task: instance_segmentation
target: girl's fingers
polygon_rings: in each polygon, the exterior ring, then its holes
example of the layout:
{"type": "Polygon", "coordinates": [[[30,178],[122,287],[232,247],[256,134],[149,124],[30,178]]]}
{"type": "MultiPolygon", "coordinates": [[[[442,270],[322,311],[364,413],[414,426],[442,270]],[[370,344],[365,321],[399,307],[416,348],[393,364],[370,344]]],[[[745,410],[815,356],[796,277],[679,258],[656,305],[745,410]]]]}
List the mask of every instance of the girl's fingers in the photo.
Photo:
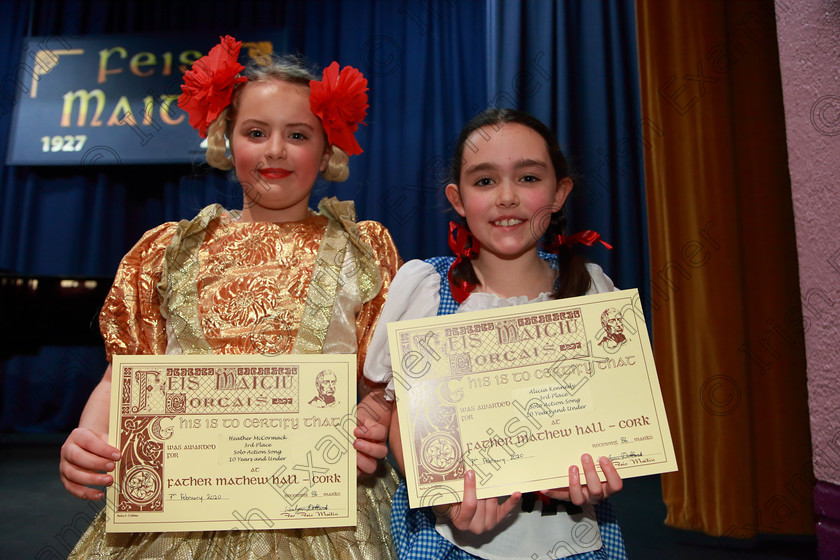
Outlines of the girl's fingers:
{"type": "Polygon", "coordinates": [[[521,492],[515,492],[506,500],[501,505],[496,498],[477,499],[475,475],[473,471],[468,471],[464,478],[464,500],[459,504],[452,504],[449,511],[450,518],[457,529],[464,531],[469,531],[475,534],[480,534],[492,529],[515,508],[519,505],[521,498],[521,492]]]}
{"type": "Polygon", "coordinates": [[[521,500],[521,492],[515,492],[504,502],[498,507],[498,512],[496,522],[497,524],[499,522],[518,506],[521,500]]]}
{"type": "Polygon", "coordinates": [[[477,510],[470,528],[473,533],[480,534],[486,531],[493,529],[506,514],[503,505],[499,505],[497,498],[477,499],[477,510]]]}
{"type": "Polygon", "coordinates": [[[388,428],[370,419],[364,418],[362,425],[357,426],[354,430],[354,435],[359,438],[374,442],[385,442],[388,434],[388,428]]]}
{"type": "Polygon", "coordinates": [[[477,519],[483,523],[482,525],[477,525],[474,532],[480,533],[495,527],[496,524],[499,518],[499,507],[497,498],[481,499],[479,508],[483,507],[483,516],[477,519]]]}
{"type": "Polygon", "coordinates": [[[464,496],[463,501],[459,504],[454,504],[450,510],[455,515],[452,518],[453,522],[458,529],[465,530],[470,526],[478,508],[478,502],[476,496],[476,484],[474,471],[470,470],[465,474],[464,481],[464,496]]]}
{"type": "Polygon", "coordinates": [[[367,474],[372,474],[376,472],[378,465],[378,461],[367,456],[361,453],[357,453],[357,469],[361,472],[367,474]]]}
{"type": "Polygon", "coordinates": [[[363,419],[363,425],[357,426],[354,431],[356,438],[352,444],[357,451],[357,468],[359,472],[367,474],[372,474],[378,469],[378,460],[382,459],[387,456],[388,449],[385,443],[387,434],[387,428],[370,419],[363,419]]]}
{"type": "Polygon", "coordinates": [[[73,445],[62,451],[62,457],[69,465],[89,471],[111,471],[115,469],[115,463],[111,460],[91,453],[77,446],[73,445]]]}
{"type": "Polygon", "coordinates": [[[385,444],[372,442],[361,439],[357,439],[352,443],[357,452],[357,467],[361,473],[372,474],[377,470],[379,461],[386,456],[388,450],[385,444]]]}
{"type": "Polygon", "coordinates": [[[354,448],[361,454],[363,454],[375,459],[383,459],[387,454],[387,445],[380,443],[371,442],[363,439],[356,439],[353,443],[354,448]]]}
{"type": "Polygon", "coordinates": [[[559,488],[555,489],[541,491],[539,492],[550,498],[562,501],[570,501],[570,492],[568,488],[559,488]]]}
{"type": "Polygon", "coordinates": [[[97,500],[102,499],[104,495],[101,491],[83,486],[67,482],[65,482],[65,488],[73,495],[79,498],[87,500],[97,500]]]}
{"type": "Polygon", "coordinates": [[[113,483],[113,478],[111,475],[87,471],[65,462],[60,465],[60,478],[65,488],[73,495],[82,499],[97,500],[102,498],[103,493],[97,489],[90,488],[86,487],[90,485],[101,486],[107,486],[113,483]]]}
{"type": "Polygon", "coordinates": [[[108,444],[106,440],[107,436],[104,434],[99,434],[91,430],[84,428],[76,428],[70,434],[65,444],[75,445],[95,455],[114,461],[120,459],[120,453],[118,449],[108,444]]]}
{"type": "Polygon", "coordinates": [[[108,474],[86,471],[69,465],[61,474],[62,479],[66,487],[71,486],[87,486],[91,485],[100,486],[107,486],[113,483],[113,477],[108,474]]]}
{"type": "MultiPolygon", "coordinates": [[[[367,473],[370,467],[370,463],[372,459],[361,452],[357,452],[356,457],[357,465],[357,469],[363,473],[367,473]]],[[[354,441],[354,447],[356,444],[354,441]]]]}
{"type": "Polygon", "coordinates": [[[593,458],[588,454],[583,454],[581,458],[585,480],[581,480],[580,468],[575,465],[569,467],[569,487],[546,490],[541,491],[542,494],[554,499],[564,501],[570,501],[579,506],[585,503],[595,504],[621,490],[624,484],[621,477],[611,460],[607,457],[600,457],[598,463],[607,481],[601,483],[593,458]]]}
{"type": "Polygon", "coordinates": [[[607,457],[603,456],[599,458],[599,463],[606,478],[606,486],[604,496],[606,497],[614,495],[623,488],[623,481],[620,475],[610,459],[607,457]]]}
{"type": "Polygon", "coordinates": [[[581,484],[579,468],[575,464],[569,467],[569,493],[571,501],[576,505],[580,506],[585,502],[585,498],[581,484]]]}
{"type": "Polygon", "coordinates": [[[589,501],[593,503],[599,501],[603,492],[603,488],[599,477],[597,473],[593,459],[590,454],[585,454],[581,457],[586,483],[586,488],[591,499],[589,501]]]}
{"type": "Polygon", "coordinates": [[[97,471],[113,471],[120,455],[118,450],[104,441],[105,436],[84,428],[76,428],[69,436],[61,448],[59,470],[61,480],[68,492],[82,499],[97,500],[102,498],[103,494],[100,490],[87,487],[92,485],[99,486],[106,486],[113,483],[113,477],[109,474],[104,474],[97,471]]]}
{"type": "Polygon", "coordinates": [[[115,462],[120,455],[118,450],[104,442],[99,435],[90,430],[82,428],[76,428],[68,437],[60,450],[61,464],[67,464],[89,471],[112,471],[115,467],[115,462]]]}

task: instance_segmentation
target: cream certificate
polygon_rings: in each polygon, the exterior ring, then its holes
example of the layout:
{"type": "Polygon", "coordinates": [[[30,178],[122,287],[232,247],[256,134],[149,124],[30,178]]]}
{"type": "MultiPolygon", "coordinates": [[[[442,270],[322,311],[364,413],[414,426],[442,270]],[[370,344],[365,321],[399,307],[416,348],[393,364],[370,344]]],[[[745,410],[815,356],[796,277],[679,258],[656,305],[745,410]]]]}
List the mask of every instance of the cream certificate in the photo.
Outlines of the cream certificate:
{"type": "Polygon", "coordinates": [[[527,492],[568,486],[568,466],[579,463],[582,453],[610,457],[623,478],[674,471],[677,465],[637,289],[490,310],[390,323],[388,329],[403,451],[411,508],[462,501],[463,477],[468,468],[476,472],[477,498],[502,496],[517,491],[527,492]]]}
{"type": "Polygon", "coordinates": [[[114,356],[109,441],[122,451],[106,501],[106,532],[274,529],[349,526],[356,525],[356,461],[352,432],[356,425],[356,355],[331,355],[231,356],[114,356]]]}

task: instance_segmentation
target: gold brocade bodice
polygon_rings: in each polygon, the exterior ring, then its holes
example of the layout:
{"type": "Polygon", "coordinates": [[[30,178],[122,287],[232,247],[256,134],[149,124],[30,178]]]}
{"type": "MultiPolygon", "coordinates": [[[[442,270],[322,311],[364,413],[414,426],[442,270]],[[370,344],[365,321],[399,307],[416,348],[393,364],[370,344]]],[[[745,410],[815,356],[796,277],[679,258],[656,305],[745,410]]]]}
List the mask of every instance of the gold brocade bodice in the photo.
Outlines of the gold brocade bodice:
{"type": "MultiPolygon", "coordinates": [[[[123,260],[100,317],[100,323],[109,359],[112,354],[164,354],[187,327],[173,320],[168,306],[172,304],[180,314],[193,313],[197,336],[206,342],[207,351],[218,354],[288,354],[294,349],[302,323],[306,329],[313,322],[312,299],[324,285],[319,279],[330,275],[317,263],[327,255],[333,260],[324,241],[331,225],[342,221],[313,213],[302,221],[286,223],[238,222],[219,209],[219,215],[199,228],[201,235],[187,228],[190,222],[164,224],[146,233],[123,260]],[[177,305],[168,300],[162,311],[159,285],[169,286],[177,305]],[[173,269],[190,271],[177,284],[169,280],[173,269]],[[164,316],[170,316],[169,334],[164,316]]],[[[387,230],[376,222],[354,222],[343,220],[353,234],[355,244],[381,279],[381,288],[367,298],[355,314],[355,331],[359,357],[359,371],[388,286],[400,263],[398,254],[387,230]]]]}

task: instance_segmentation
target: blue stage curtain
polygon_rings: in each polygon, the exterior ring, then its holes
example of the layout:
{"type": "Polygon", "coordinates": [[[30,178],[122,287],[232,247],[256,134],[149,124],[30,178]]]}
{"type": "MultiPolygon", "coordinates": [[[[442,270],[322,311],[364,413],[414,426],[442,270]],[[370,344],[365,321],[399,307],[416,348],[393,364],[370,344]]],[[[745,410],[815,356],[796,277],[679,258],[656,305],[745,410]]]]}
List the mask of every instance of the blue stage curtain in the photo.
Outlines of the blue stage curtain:
{"type": "MultiPolygon", "coordinates": [[[[405,259],[446,254],[446,225],[450,217],[443,193],[454,142],[465,121],[510,93],[514,105],[531,112],[557,130],[578,177],[572,208],[572,227],[597,229],[618,248],[609,256],[595,247],[588,256],[604,265],[621,286],[644,285],[636,279],[647,266],[641,179],[635,37],[632,2],[590,2],[520,3],[435,1],[371,2],[365,0],[278,2],[211,0],[196,4],[154,0],[97,1],[91,0],[1,0],[0,41],[6,48],[0,62],[0,76],[8,77],[19,62],[22,41],[29,31],[35,36],[203,31],[240,37],[267,29],[285,28],[290,52],[303,54],[313,66],[324,67],[333,60],[359,68],[369,78],[370,111],[357,136],[365,153],[352,157],[350,179],[342,184],[319,183],[313,193],[312,207],[322,195],[356,200],[359,218],[379,220],[390,229],[405,259]],[[522,72],[535,74],[537,82],[523,83],[522,72]]],[[[0,268],[20,274],[113,276],[121,258],[147,229],[166,221],[192,217],[205,205],[216,201],[230,208],[241,207],[241,189],[223,173],[212,172],[205,166],[171,165],[164,166],[76,167],[0,167],[0,268]]],[[[0,431],[60,431],[74,428],[87,394],[105,369],[101,348],[47,347],[35,355],[15,355],[0,362],[0,431]]],[[[6,159],[11,106],[0,106],[0,150],[6,159]]]]}
{"type": "Polygon", "coordinates": [[[486,94],[490,104],[524,110],[543,121],[556,132],[569,162],[575,185],[567,205],[570,232],[588,229],[597,230],[615,249],[607,252],[599,243],[592,249],[580,249],[589,259],[601,265],[619,287],[626,288],[638,287],[649,319],[649,258],[644,180],[643,150],[656,131],[641,118],[634,2],[627,0],[606,0],[601,2],[556,0],[546,1],[492,0],[488,5],[488,48],[489,88],[486,94]]]}
{"type": "Polygon", "coordinates": [[[313,198],[334,194],[340,198],[355,200],[359,217],[380,221],[389,228],[404,259],[423,258],[448,252],[446,241],[449,205],[442,192],[447,180],[451,148],[463,124],[482,102],[486,85],[484,46],[486,30],[484,4],[480,2],[371,2],[364,0],[344,2],[311,2],[291,5],[288,21],[302,22],[300,26],[289,25],[290,42],[322,68],[333,60],[359,68],[369,80],[369,114],[356,136],[365,152],[351,159],[351,173],[348,182],[317,187],[313,198]]]}

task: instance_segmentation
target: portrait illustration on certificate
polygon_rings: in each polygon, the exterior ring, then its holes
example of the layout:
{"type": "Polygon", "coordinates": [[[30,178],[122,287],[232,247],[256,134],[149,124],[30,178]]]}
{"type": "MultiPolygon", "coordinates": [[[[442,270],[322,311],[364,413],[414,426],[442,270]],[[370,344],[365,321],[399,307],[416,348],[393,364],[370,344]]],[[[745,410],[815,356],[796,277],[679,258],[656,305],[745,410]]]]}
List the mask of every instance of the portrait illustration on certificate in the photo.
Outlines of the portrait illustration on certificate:
{"type": "Polygon", "coordinates": [[[335,373],[329,369],[323,369],[317,375],[315,381],[315,387],[318,393],[307,403],[318,408],[333,407],[338,406],[340,403],[336,396],[336,390],[337,378],[335,373]]]}

